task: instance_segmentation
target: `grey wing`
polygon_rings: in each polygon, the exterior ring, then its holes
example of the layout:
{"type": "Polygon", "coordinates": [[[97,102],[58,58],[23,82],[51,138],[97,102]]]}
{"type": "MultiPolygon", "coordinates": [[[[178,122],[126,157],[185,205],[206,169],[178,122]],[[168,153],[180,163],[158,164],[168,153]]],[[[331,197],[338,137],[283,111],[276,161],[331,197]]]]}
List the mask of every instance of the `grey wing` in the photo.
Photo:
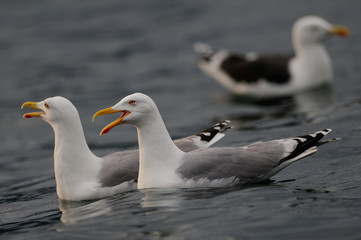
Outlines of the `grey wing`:
{"type": "Polygon", "coordinates": [[[186,154],[182,165],[177,170],[182,177],[188,179],[192,179],[207,178],[211,180],[216,179],[235,177],[242,182],[257,182],[265,180],[277,173],[292,163],[316,152],[317,147],[338,139],[333,139],[321,141],[324,136],[331,132],[331,129],[324,129],[324,130],[305,135],[292,138],[282,139],[255,143],[245,147],[231,148],[219,148],[203,149],[191,152],[186,154]]]}
{"type": "Polygon", "coordinates": [[[191,136],[177,140],[173,141],[177,146],[179,148],[183,151],[187,152],[192,151],[197,149],[206,148],[212,145],[218,141],[225,136],[224,132],[231,128],[229,125],[230,125],[230,121],[226,120],[218,123],[209,128],[203,130],[191,136]]]}
{"type": "Polygon", "coordinates": [[[276,141],[272,141],[268,142],[262,142],[245,147],[231,148],[213,148],[194,151],[186,155],[184,162],[177,170],[183,178],[196,180],[202,178],[206,178],[211,180],[234,177],[239,179],[242,182],[247,182],[252,180],[271,171],[285,155],[285,149],[283,145],[276,141]]]}
{"type": "Polygon", "coordinates": [[[128,151],[117,152],[106,156],[102,158],[103,162],[103,166],[101,170],[98,175],[99,180],[103,187],[108,187],[115,186],[124,182],[129,181],[136,181],[138,177],[139,161],[139,150],[126,150],[128,151]]]}

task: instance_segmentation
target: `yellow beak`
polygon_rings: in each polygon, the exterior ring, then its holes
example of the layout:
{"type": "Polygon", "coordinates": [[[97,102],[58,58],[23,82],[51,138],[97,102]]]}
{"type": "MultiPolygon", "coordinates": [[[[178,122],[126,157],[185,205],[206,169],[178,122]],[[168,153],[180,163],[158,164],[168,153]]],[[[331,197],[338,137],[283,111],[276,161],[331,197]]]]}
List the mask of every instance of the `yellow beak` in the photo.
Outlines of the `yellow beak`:
{"type": "MultiPolygon", "coordinates": [[[[36,104],[38,103],[36,102],[25,102],[21,107],[22,110],[25,107],[33,108],[34,109],[41,110],[36,104]]],[[[23,115],[23,118],[28,118],[37,117],[41,118],[41,115],[45,113],[43,112],[31,112],[33,113],[28,113],[23,115]]]]}
{"type": "Polygon", "coordinates": [[[122,112],[122,115],[114,121],[106,126],[107,127],[104,127],[100,133],[100,135],[102,135],[108,132],[113,128],[116,126],[121,124],[124,123],[123,119],[131,113],[132,112],[130,112],[126,110],[123,111],[119,110],[112,110],[112,107],[110,107],[99,111],[95,113],[92,119],[94,121],[96,117],[108,114],[117,113],[122,112]]]}
{"type": "Polygon", "coordinates": [[[334,35],[338,35],[344,37],[350,36],[349,35],[349,30],[345,27],[344,26],[340,26],[334,25],[332,29],[329,33],[334,35]]]}
{"type": "Polygon", "coordinates": [[[121,112],[122,111],[116,110],[112,110],[112,107],[107,108],[102,110],[100,110],[93,115],[92,120],[94,123],[95,119],[96,118],[100,116],[109,114],[121,112]]]}

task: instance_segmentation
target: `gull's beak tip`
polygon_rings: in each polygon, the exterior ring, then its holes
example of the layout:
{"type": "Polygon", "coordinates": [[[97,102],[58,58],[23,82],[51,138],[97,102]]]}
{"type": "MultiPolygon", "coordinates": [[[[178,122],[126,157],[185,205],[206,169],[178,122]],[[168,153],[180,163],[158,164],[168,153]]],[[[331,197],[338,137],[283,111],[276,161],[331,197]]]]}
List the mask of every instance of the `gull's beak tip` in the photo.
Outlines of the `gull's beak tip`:
{"type": "Polygon", "coordinates": [[[30,102],[26,102],[21,105],[21,110],[25,107],[29,106],[30,104],[31,106],[30,102]]]}
{"type": "Polygon", "coordinates": [[[351,34],[350,33],[349,29],[343,26],[339,25],[334,25],[334,26],[331,32],[333,34],[338,35],[342,37],[347,37],[351,34]]]}
{"type": "Polygon", "coordinates": [[[108,114],[112,113],[112,112],[111,108],[113,107],[111,107],[104,109],[100,110],[94,114],[92,118],[92,122],[94,122],[97,117],[108,114]]]}
{"type": "Polygon", "coordinates": [[[100,132],[100,136],[104,135],[105,133],[109,132],[110,129],[109,128],[105,128],[100,132]]]}

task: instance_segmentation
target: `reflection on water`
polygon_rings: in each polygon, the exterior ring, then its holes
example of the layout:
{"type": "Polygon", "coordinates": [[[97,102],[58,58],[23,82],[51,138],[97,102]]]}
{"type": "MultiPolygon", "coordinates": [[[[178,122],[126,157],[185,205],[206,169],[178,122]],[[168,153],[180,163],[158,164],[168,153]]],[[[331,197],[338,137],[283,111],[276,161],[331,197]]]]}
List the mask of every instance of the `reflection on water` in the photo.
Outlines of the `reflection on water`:
{"type": "Polygon", "coordinates": [[[335,103],[334,94],[333,88],[329,86],[326,86],[319,88],[308,91],[301,92],[295,95],[294,98],[295,112],[299,114],[304,114],[307,119],[311,119],[321,115],[329,111],[334,104],[335,103]]]}
{"type": "Polygon", "coordinates": [[[141,200],[141,208],[158,208],[167,209],[167,211],[174,211],[180,208],[184,207],[184,202],[199,199],[205,199],[217,197],[232,192],[236,191],[240,191],[244,189],[262,186],[270,186],[267,184],[254,184],[250,185],[238,185],[226,187],[220,187],[190,188],[168,189],[146,189],[138,190],[145,195],[141,200]]]}
{"type": "MultiPolygon", "coordinates": [[[[101,235],[106,238],[115,234],[122,239],[141,239],[146,238],[157,239],[169,236],[182,239],[186,236],[192,236],[198,239],[204,239],[204,230],[200,236],[197,229],[212,229],[212,234],[220,233],[225,234],[224,229],[234,221],[244,227],[255,221],[262,228],[279,227],[299,217],[294,210],[300,211],[309,210],[317,211],[321,207],[328,207],[336,201],[333,195],[333,191],[323,188],[300,187],[288,184],[287,181],[276,181],[268,183],[243,186],[238,186],[223,188],[196,188],[174,189],[145,189],[96,201],[75,202],[59,201],[59,207],[62,213],[61,221],[65,224],[56,227],[58,232],[85,231],[91,237],[88,239],[96,239],[101,235]],[[286,218],[280,218],[275,222],[274,216],[280,212],[288,213],[286,218]],[[219,228],[213,230],[215,220],[219,228]],[[98,224],[102,226],[102,231],[99,232],[98,224]],[[111,227],[103,229],[105,225],[111,227]]],[[[294,225],[293,230],[298,230],[294,225]]],[[[253,233],[252,229],[247,233],[253,233]]]]}
{"type": "Polygon", "coordinates": [[[216,120],[225,119],[231,120],[235,128],[243,130],[276,128],[277,127],[299,125],[305,122],[313,121],[311,122],[322,121],[322,115],[330,111],[334,104],[334,93],[332,87],[328,86],[324,86],[319,88],[308,91],[300,92],[293,96],[273,99],[261,100],[254,100],[242,98],[232,95],[222,96],[222,101],[228,104],[235,104],[239,106],[239,112],[229,114],[225,116],[219,116],[216,120]]]}
{"type": "Polygon", "coordinates": [[[144,195],[144,196],[141,200],[141,204],[142,208],[159,208],[166,209],[166,211],[174,211],[180,208],[184,200],[183,191],[182,189],[144,189],[140,190],[144,195]]]}
{"type": "Polygon", "coordinates": [[[93,201],[79,201],[81,202],[69,201],[59,200],[59,208],[62,213],[61,220],[64,224],[72,224],[92,218],[100,216],[105,214],[111,211],[111,207],[110,207],[107,199],[103,199],[92,202],[93,201]]]}
{"type": "Polygon", "coordinates": [[[144,195],[144,196],[141,200],[141,206],[144,208],[151,208],[158,207],[165,208],[169,211],[175,210],[176,209],[180,207],[182,200],[183,200],[179,189],[144,189],[140,190],[144,195]]]}

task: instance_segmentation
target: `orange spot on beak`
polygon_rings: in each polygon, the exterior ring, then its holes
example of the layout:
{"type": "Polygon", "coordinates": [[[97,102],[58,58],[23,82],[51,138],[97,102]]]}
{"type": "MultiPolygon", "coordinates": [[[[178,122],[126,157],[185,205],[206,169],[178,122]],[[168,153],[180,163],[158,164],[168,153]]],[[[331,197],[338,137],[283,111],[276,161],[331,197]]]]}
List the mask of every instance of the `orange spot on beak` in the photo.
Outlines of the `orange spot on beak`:
{"type": "Polygon", "coordinates": [[[336,35],[343,37],[345,37],[349,36],[349,31],[346,27],[340,26],[334,26],[330,33],[336,35]]]}
{"type": "MultiPolygon", "coordinates": [[[[35,102],[28,102],[24,103],[21,107],[22,110],[25,107],[31,108],[39,110],[41,110],[38,106],[37,108],[37,103],[35,102]]],[[[23,118],[29,118],[36,117],[41,118],[41,115],[46,113],[42,112],[31,112],[33,113],[28,113],[23,115],[23,118]]]]}

